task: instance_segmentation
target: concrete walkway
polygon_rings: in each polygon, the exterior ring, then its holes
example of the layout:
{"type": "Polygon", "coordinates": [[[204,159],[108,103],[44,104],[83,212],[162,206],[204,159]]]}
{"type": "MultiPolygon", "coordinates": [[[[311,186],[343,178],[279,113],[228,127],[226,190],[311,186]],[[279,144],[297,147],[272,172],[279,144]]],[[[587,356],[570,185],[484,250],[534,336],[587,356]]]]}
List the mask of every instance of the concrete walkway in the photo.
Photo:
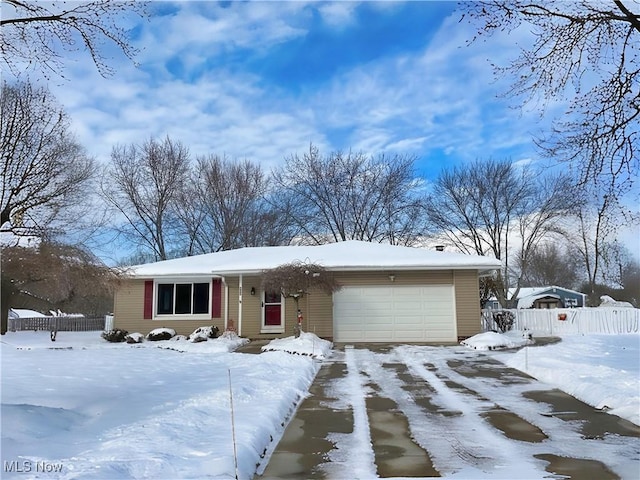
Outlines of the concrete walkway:
{"type": "MultiPolygon", "coordinates": [[[[368,359],[387,358],[384,354],[394,349],[392,345],[358,345],[355,350],[359,357],[367,359],[366,368],[355,373],[363,383],[364,403],[367,420],[375,473],[379,478],[400,477],[439,477],[440,473],[434,466],[432,454],[417,443],[405,412],[418,410],[422,419],[437,436],[437,429],[453,438],[442,439],[441,444],[453,444],[453,463],[457,457],[461,465],[473,465],[486,470],[509,461],[495,451],[495,458],[490,458],[482,447],[466,446],[468,440],[455,431],[460,420],[469,416],[470,421],[508,442],[513,441],[518,449],[520,445],[540,445],[535,449],[524,450],[546,465],[546,471],[564,478],[588,478],[611,479],[620,478],[603,461],[580,458],[550,450],[548,433],[581,424],[581,429],[568,437],[584,444],[584,449],[593,449],[592,439],[604,439],[609,433],[631,438],[631,451],[639,446],[640,428],[618,417],[601,412],[556,389],[539,389],[540,383],[523,373],[507,367],[488,356],[475,353],[451,356],[444,368],[425,363],[430,375],[416,377],[403,362],[383,362],[377,366],[368,359]],[[501,388],[506,391],[510,386],[525,400],[516,400],[532,403],[526,407],[540,410],[542,422],[532,423],[524,418],[522,412],[517,413],[501,406],[495,399],[501,399],[501,388]],[[472,409],[444,408],[436,390],[426,378],[438,379],[435,385],[467,403],[481,405],[472,409]],[[497,392],[492,401],[472,388],[482,382],[497,392]],[[531,391],[517,389],[532,383],[531,391]],[[468,386],[464,378],[471,379],[468,386]],[[549,429],[549,419],[554,425],[549,429]]],[[[339,451],[350,442],[338,442],[337,438],[354,437],[354,404],[340,398],[336,387],[341,381],[344,386],[350,373],[343,346],[335,345],[334,355],[323,363],[309,392],[286,429],[262,475],[255,477],[265,479],[342,479],[347,473],[352,478],[367,478],[366,474],[349,471],[349,451],[339,451]]],[[[443,473],[450,474],[452,470],[448,465],[443,473]]],[[[579,444],[572,451],[581,452],[579,444]]]]}

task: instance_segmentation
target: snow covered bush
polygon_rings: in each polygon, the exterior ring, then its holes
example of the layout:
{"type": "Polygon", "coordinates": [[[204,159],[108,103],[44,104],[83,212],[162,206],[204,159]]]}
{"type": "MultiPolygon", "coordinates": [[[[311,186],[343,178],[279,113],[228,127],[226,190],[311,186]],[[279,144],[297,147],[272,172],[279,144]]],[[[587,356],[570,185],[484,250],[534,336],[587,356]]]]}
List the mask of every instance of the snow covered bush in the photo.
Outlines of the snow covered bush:
{"type": "Polygon", "coordinates": [[[109,342],[116,343],[120,342],[124,342],[126,337],[128,335],[128,331],[116,328],[111,330],[102,332],[101,337],[109,342]]]}
{"type": "Polygon", "coordinates": [[[194,343],[203,342],[201,341],[206,341],[210,338],[217,338],[219,335],[219,329],[215,326],[207,326],[205,327],[200,327],[195,330],[192,334],[187,337],[188,340],[194,343]]]}
{"type": "Polygon", "coordinates": [[[153,330],[147,335],[146,340],[152,341],[169,340],[177,334],[174,329],[168,328],[158,328],[153,330]]]}
{"type": "Polygon", "coordinates": [[[126,343],[133,344],[142,343],[143,339],[144,339],[144,335],[138,332],[136,332],[126,335],[125,339],[126,343]]]}

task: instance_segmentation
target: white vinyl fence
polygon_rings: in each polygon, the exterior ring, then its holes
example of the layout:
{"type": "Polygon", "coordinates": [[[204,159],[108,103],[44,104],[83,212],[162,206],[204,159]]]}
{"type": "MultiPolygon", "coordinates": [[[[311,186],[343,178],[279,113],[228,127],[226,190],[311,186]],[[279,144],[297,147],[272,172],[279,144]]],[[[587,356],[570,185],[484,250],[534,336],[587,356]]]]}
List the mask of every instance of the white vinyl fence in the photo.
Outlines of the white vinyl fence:
{"type": "Polygon", "coordinates": [[[530,331],[535,335],[584,334],[594,333],[609,334],[617,334],[640,333],[640,309],[632,308],[570,308],[566,309],[536,309],[482,310],[482,325],[483,331],[498,330],[494,319],[497,312],[510,312],[514,317],[513,329],[530,331]]]}
{"type": "MultiPolygon", "coordinates": [[[[23,318],[8,318],[8,330],[13,332],[18,331],[32,330],[59,331],[104,331],[109,324],[108,316],[104,317],[90,318],[82,316],[69,315],[67,316],[51,316],[23,318]]],[[[113,325],[113,317],[111,317],[111,325],[113,325]]]]}

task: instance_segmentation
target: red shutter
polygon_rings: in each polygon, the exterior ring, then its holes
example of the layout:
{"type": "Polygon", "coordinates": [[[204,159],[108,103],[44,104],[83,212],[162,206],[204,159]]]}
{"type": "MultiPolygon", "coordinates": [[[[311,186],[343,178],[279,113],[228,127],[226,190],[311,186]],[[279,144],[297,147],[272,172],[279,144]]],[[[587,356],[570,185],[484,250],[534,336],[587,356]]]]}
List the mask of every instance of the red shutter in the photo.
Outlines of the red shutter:
{"type": "Polygon", "coordinates": [[[211,318],[221,318],[221,306],[222,296],[221,279],[215,278],[212,281],[212,305],[211,318]]]}
{"type": "Polygon", "coordinates": [[[145,281],[144,292],[144,319],[152,319],[153,313],[153,280],[145,281]]]}

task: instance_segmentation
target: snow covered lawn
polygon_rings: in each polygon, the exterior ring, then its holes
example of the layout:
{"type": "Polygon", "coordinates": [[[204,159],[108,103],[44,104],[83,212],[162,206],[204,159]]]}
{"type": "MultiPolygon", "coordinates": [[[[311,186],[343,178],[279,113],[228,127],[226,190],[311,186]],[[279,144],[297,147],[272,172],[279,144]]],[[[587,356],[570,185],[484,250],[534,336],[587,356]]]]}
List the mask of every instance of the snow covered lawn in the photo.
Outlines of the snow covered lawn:
{"type": "MultiPolygon", "coordinates": [[[[290,416],[306,392],[319,368],[319,358],[330,358],[330,344],[308,336],[271,343],[260,356],[232,352],[240,343],[219,339],[198,343],[172,340],[131,345],[106,343],[96,332],[82,333],[60,332],[55,343],[50,341],[48,332],[18,332],[0,337],[2,368],[2,478],[203,478],[235,478],[229,382],[232,386],[239,479],[251,478],[265,455],[279,439],[290,416]]],[[[446,363],[452,358],[480,361],[487,354],[600,408],[604,407],[638,424],[640,404],[640,335],[564,336],[561,343],[512,351],[479,352],[458,347],[397,347],[382,361],[402,361],[437,386],[442,382],[423,366],[430,362],[459,382],[467,382],[484,396],[491,399],[493,384],[456,374],[446,363]]],[[[366,381],[357,389],[350,373],[335,397],[356,406],[356,431],[366,427],[366,418],[362,416],[366,381]]],[[[357,454],[364,446],[344,439],[342,452],[349,452],[349,470],[376,474],[371,455],[357,454]]],[[[379,380],[380,386],[401,404],[409,400],[393,374],[388,381],[377,361],[371,363],[370,379],[379,380]]],[[[428,449],[443,466],[442,471],[458,471],[459,467],[438,442],[452,431],[448,430],[440,438],[425,430],[424,443],[437,442],[428,449]]],[[[473,418],[476,412],[443,387],[436,397],[451,404],[441,408],[458,409],[473,418]]],[[[635,444],[617,443],[614,437],[609,443],[594,440],[607,455],[628,450],[635,444]]],[[[372,358],[366,349],[346,352],[347,359],[363,369],[372,358]]],[[[524,418],[539,418],[538,413],[526,411],[527,401],[505,402],[524,418]]],[[[460,422],[460,439],[468,436],[469,425],[464,418],[452,417],[451,422],[460,422]]],[[[405,410],[410,424],[422,425],[412,405],[405,410]]],[[[541,417],[552,433],[556,431],[555,420],[541,417]]],[[[493,431],[493,445],[508,445],[493,431]]],[[[617,460],[622,471],[636,460],[617,460]]],[[[484,347],[493,345],[492,340],[482,339],[484,347]]],[[[557,430],[557,438],[564,438],[564,430],[557,430]]],[[[510,462],[507,448],[503,461],[510,462]]],[[[507,474],[518,470],[515,463],[507,474]]],[[[538,466],[531,465],[532,471],[540,472],[538,466]]],[[[492,431],[485,427],[475,433],[492,431]]],[[[518,384],[511,388],[519,395],[518,384]]],[[[368,438],[363,431],[357,438],[368,438]]]]}
{"type": "Polygon", "coordinates": [[[7,333],[1,339],[2,379],[2,478],[25,478],[24,471],[34,475],[45,472],[49,478],[235,478],[229,382],[232,386],[239,478],[251,478],[264,452],[272,441],[277,442],[287,420],[307,391],[319,367],[318,361],[306,356],[274,351],[256,355],[231,353],[239,344],[219,339],[198,343],[183,341],[146,342],[139,345],[106,343],[97,332],[61,332],[55,343],[50,341],[48,332],[7,333]]]}
{"type": "Polygon", "coordinates": [[[554,386],[597,408],[607,410],[640,426],[640,334],[617,335],[590,334],[588,335],[563,335],[560,343],[538,347],[530,347],[507,353],[494,353],[495,357],[507,365],[518,369],[544,382],[554,386]]]}

